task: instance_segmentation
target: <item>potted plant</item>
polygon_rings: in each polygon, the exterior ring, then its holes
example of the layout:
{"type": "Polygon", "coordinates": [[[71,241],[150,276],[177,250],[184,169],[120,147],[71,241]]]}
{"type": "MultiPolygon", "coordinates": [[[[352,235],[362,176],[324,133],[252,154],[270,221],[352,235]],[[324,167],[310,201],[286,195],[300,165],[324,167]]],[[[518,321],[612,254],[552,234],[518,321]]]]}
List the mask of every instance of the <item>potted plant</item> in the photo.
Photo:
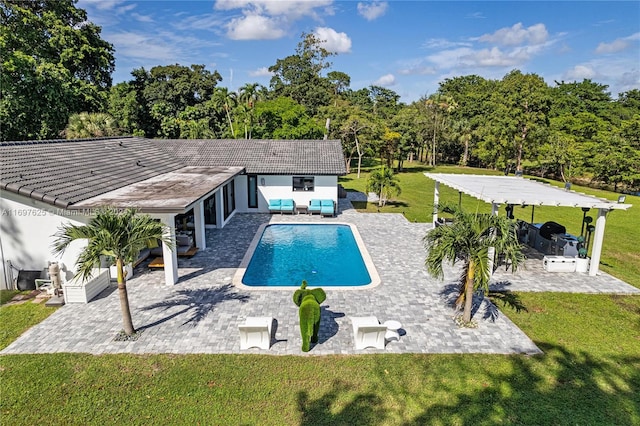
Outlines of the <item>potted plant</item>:
{"type": "Polygon", "coordinates": [[[587,255],[588,253],[587,249],[583,246],[584,242],[584,237],[580,236],[578,239],[579,246],[582,246],[578,250],[578,255],[576,259],[576,272],[581,272],[585,273],[588,272],[590,260],[587,255]]]}

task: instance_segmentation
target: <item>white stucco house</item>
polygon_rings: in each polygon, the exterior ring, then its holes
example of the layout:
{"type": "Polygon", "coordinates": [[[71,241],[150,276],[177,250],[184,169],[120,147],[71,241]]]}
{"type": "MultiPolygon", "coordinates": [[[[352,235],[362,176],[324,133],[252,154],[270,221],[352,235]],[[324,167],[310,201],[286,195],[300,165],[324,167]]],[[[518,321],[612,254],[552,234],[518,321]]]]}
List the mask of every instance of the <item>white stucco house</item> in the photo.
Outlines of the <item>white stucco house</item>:
{"type": "MultiPolygon", "coordinates": [[[[197,247],[206,248],[205,231],[207,227],[221,228],[238,212],[268,212],[268,200],[274,198],[291,198],[298,205],[308,205],[311,199],[330,199],[338,203],[338,177],[346,173],[340,140],[160,140],[130,137],[96,139],[7,142],[0,143],[0,246],[2,259],[0,279],[2,288],[9,288],[16,270],[43,270],[50,261],[62,261],[71,274],[78,254],[83,247],[82,242],[74,243],[61,259],[55,259],[51,253],[52,237],[62,223],[86,224],[95,209],[102,206],[121,208],[133,207],[162,221],[175,239],[176,219],[190,222],[197,247]]],[[[177,254],[164,247],[165,281],[170,285],[177,281],[177,254]]]]}

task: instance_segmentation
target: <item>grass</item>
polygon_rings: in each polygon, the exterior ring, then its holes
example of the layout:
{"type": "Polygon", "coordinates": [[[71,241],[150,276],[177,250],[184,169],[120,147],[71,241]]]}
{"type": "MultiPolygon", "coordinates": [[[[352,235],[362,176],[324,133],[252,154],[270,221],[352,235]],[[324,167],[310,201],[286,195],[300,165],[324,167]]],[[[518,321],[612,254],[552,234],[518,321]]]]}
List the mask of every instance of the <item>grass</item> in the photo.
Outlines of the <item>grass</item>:
{"type": "MultiPolygon", "coordinates": [[[[640,425],[640,297],[551,293],[518,293],[528,311],[502,311],[546,353],[540,356],[504,355],[375,355],[308,357],[241,355],[121,355],[55,354],[7,355],[0,357],[0,418],[14,425],[47,424],[89,425],[122,423],[135,425],[174,424],[264,425],[485,425],[508,424],[537,425],[640,425]]],[[[637,276],[627,280],[638,267],[637,250],[631,241],[638,238],[638,199],[626,199],[637,206],[626,212],[613,212],[608,219],[605,243],[606,269],[639,287],[637,276]],[[620,245],[617,255],[609,253],[611,241],[620,245]]],[[[401,203],[380,210],[403,213],[411,220],[430,220],[433,185],[416,165],[413,172],[399,174],[403,188],[401,203]]],[[[16,328],[15,332],[0,342],[0,348],[51,311],[40,305],[28,303],[0,308],[1,329],[16,328]]],[[[563,222],[573,233],[582,216],[569,224],[576,212],[536,211],[536,219],[563,222]]],[[[364,189],[365,180],[347,176],[342,183],[349,189],[364,189]]],[[[463,206],[475,209],[476,201],[464,198],[463,206]]],[[[457,203],[457,193],[453,192],[444,196],[457,203]]],[[[367,205],[368,211],[378,211],[375,206],[367,205]]],[[[450,168],[436,168],[436,172],[446,172],[450,168]]]]}
{"type": "Polygon", "coordinates": [[[6,290],[0,290],[0,297],[3,306],[0,309],[0,350],[3,349],[20,336],[25,331],[29,328],[45,319],[54,312],[56,308],[47,307],[42,303],[33,303],[32,300],[28,300],[23,303],[4,306],[12,297],[18,294],[27,294],[32,292],[30,291],[25,292],[6,290]]]}
{"type": "Polygon", "coordinates": [[[640,298],[597,295],[525,294],[521,295],[530,312],[507,315],[545,351],[543,356],[465,355],[375,355],[308,357],[240,355],[122,355],[52,354],[4,356],[0,358],[0,378],[3,390],[0,402],[0,414],[12,424],[116,424],[329,425],[460,425],[474,424],[640,425],[640,298]]]}

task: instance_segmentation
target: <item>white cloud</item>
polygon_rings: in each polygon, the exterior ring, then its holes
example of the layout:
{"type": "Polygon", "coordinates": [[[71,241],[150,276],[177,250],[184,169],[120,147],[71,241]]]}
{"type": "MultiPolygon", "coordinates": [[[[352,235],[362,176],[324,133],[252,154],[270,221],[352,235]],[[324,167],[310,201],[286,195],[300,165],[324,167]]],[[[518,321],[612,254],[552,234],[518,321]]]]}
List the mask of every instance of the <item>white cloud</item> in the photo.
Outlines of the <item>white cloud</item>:
{"type": "Polygon", "coordinates": [[[136,13],[132,13],[131,16],[133,18],[137,21],[141,22],[145,22],[149,23],[150,22],[154,22],[153,18],[151,16],[147,15],[143,15],[136,13]]]}
{"type": "Polygon", "coordinates": [[[476,12],[465,15],[465,18],[470,19],[486,19],[486,16],[481,12],[476,12]]]}
{"type": "Polygon", "coordinates": [[[123,14],[128,12],[136,8],[137,6],[137,4],[129,4],[124,6],[116,8],[116,13],[119,14],[123,14]]]}
{"type": "Polygon", "coordinates": [[[475,51],[461,57],[460,60],[462,64],[468,67],[473,67],[477,66],[482,67],[506,67],[519,65],[526,61],[529,57],[526,52],[526,51],[518,49],[510,52],[504,52],[496,47],[492,47],[494,48],[475,51]]]}
{"type": "MultiPolygon", "coordinates": [[[[304,16],[310,16],[317,18],[316,8],[331,6],[334,0],[289,0],[285,1],[263,0],[217,0],[214,7],[218,10],[227,10],[242,9],[244,13],[249,12],[260,15],[279,16],[283,16],[293,20],[298,19],[304,16]]],[[[325,12],[331,13],[330,9],[325,9],[325,12]]]]}
{"type": "Polygon", "coordinates": [[[230,39],[237,40],[254,40],[277,39],[282,37],[286,34],[281,25],[276,19],[260,15],[247,15],[243,17],[232,19],[227,25],[227,35],[230,39]]]}
{"type": "Polygon", "coordinates": [[[125,57],[139,59],[149,59],[156,60],[160,62],[164,62],[168,61],[175,62],[179,54],[176,50],[174,46],[157,37],[150,35],[131,32],[121,32],[113,34],[109,37],[109,41],[115,45],[118,53],[125,57]]]}
{"type": "Polygon", "coordinates": [[[78,3],[78,7],[85,9],[88,6],[94,6],[100,10],[113,10],[118,8],[122,4],[126,2],[126,0],[83,0],[78,3]]]}
{"type": "Polygon", "coordinates": [[[510,27],[502,28],[491,34],[485,34],[477,38],[478,41],[500,44],[509,46],[510,45],[533,44],[533,45],[545,43],[548,37],[548,33],[544,24],[541,23],[533,25],[527,28],[524,28],[522,23],[518,23],[510,27]]]}
{"type": "Polygon", "coordinates": [[[598,45],[594,53],[600,54],[604,54],[615,53],[626,49],[631,46],[631,42],[635,41],[640,39],[640,33],[635,33],[630,36],[622,38],[619,38],[610,43],[603,42],[598,45]]]}
{"type": "Polygon", "coordinates": [[[113,43],[120,57],[138,62],[149,62],[153,61],[155,66],[161,63],[180,63],[184,62],[191,63],[192,59],[197,53],[199,48],[216,46],[219,44],[213,42],[204,40],[189,36],[184,36],[167,31],[161,31],[154,33],[143,33],[131,31],[123,31],[110,34],[108,40],[113,43]]]}
{"type": "Polygon", "coordinates": [[[357,9],[358,13],[368,21],[372,21],[384,15],[386,12],[388,5],[387,1],[375,1],[367,3],[363,2],[357,3],[357,9]]]}
{"type": "Polygon", "coordinates": [[[294,21],[308,16],[320,21],[317,9],[322,8],[323,14],[333,14],[332,4],[334,0],[289,0],[285,1],[265,0],[217,0],[214,6],[215,10],[230,10],[241,9],[243,16],[233,18],[224,25],[227,29],[227,37],[236,40],[254,40],[277,39],[283,37],[290,26],[294,21]]]}
{"type": "Polygon", "coordinates": [[[592,79],[597,75],[596,71],[592,67],[584,65],[576,65],[571,69],[565,72],[564,77],[569,80],[575,80],[577,81],[585,79],[592,79]]]}
{"type": "Polygon", "coordinates": [[[267,67],[262,67],[248,73],[250,77],[258,77],[271,76],[274,74],[273,73],[269,71],[267,67]]]}
{"type": "Polygon", "coordinates": [[[402,75],[435,75],[437,71],[434,67],[426,66],[415,66],[417,67],[405,68],[401,69],[397,72],[402,75]]]}
{"type": "Polygon", "coordinates": [[[394,85],[396,81],[394,75],[392,74],[386,74],[377,79],[373,84],[373,85],[385,87],[394,85]]]}
{"type": "Polygon", "coordinates": [[[599,44],[595,50],[595,53],[599,54],[603,54],[614,53],[624,50],[629,46],[629,41],[622,39],[617,39],[610,43],[605,43],[603,42],[599,44]]]}
{"type": "Polygon", "coordinates": [[[454,47],[465,46],[472,46],[472,44],[467,42],[456,42],[441,38],[431,38],[426,41],[423,45],[424,48],[433,49],[446,49],[454,47]]]}
{"type": "Polygon", "coordinates": [[[343,32],[337,33],[334,29],[325,27],[318,27],[314,32],[317,37],[322,41],[322,47],[323,47],[330,52],[339,53],[349,53],[351,50],[351,39],[343,32]]]}
{"type": "Polygon", "coordinates": [[[625,92],[634,89],[638,89],[640,86],[640,69],[636,68],[625,72],[617,78],[615,87],[617,88],[619,92],[625,92]]]}
{"type": "Polygon", "coordinates": [[[214,14],[201,14],[203,15],[189,16],[181,20],[173,22],[174,27],[181,30],[192,30],[196,29],[201,30],[211,30],[215,32],[219,30],[220,28],[225,26],[225,21],[221,20],[214,14]]]}

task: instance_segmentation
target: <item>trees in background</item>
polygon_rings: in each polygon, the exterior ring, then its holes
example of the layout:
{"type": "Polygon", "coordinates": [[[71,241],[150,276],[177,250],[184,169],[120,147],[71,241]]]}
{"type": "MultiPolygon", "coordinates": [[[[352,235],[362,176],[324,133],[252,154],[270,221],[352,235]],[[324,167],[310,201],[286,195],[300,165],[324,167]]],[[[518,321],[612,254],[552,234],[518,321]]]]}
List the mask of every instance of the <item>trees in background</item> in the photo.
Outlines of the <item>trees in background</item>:
{"type": "Polygon", "coordinates": [[[0,79],[0,121],[2,125],[1,140],[20,140],[56,138],[65,127],[70,116],[75,113],[105,111],[115,63],[113,46],[101,38],[101,28],[87,21],[86,11],[75,7],[76,0],[47,1],[43,0],[22,1],[18,0],[3,0],[0,6],[0,14],[2,21],[0,28],[0,49],[2,53],[0,79]]]}
{"type": "Polygon", "coordinates": [[[295,54],[282,59],[278,59],[275,64],[268,68],[273,74],[270,84],[275,97],[289,97],[307,109],[311,115],[315,114],[321,106],[328,105],[335,90],[335,86],[329,78],[322,76],[322,72],[332,65],[327,59],[334,54],[322,47],[321,42],[314,34],[302,33],[302,39],[298,44],[295,54]]]}
{"type": "Polygon", "coordinates": [[[132,79],[110,87],[113,68],[113,46],[100,39],[100,28],[86,21],[86,15],[72,0],[28,2],[5,0],[1,7],[3,22],[0,44],[3,50],[1,82],[0,117],[3,124],[2,139],[37,139],[57,137],[69,121],[69,135],[106,135],[112,132],[95,126],[93,113],[107,112],[118,121],[113,126],[124,134],[166,138],[341,138],[347,170],[357,158],[358,174],[364,157],[379,158],[390,168],[401,172],[405,161],[419,160],[430,165],[448,163],[527,172],[567,180],[592,180],[624,189],[640,189],[640,89],[629,90],[613,100],[606,86],[587,79],[580,82],[557,82],[551,88],[539,76],[514,70],[498,81],[472,75],[444,79],[437,92],[406,105],[392,89],[373,85],[353,91],[349,74],[331,69],[331,54],[314,34],[303,34],[294,54],[278,60],[269,68],[273,75],[269,88],[249,82],[235,92],[218,84],[223,80],[218,72],[206,70],[204,65],[165,65],[132,70],[132,79]],[[90,113],[81,117],[72,115],[83,112],[90,113]]]}

